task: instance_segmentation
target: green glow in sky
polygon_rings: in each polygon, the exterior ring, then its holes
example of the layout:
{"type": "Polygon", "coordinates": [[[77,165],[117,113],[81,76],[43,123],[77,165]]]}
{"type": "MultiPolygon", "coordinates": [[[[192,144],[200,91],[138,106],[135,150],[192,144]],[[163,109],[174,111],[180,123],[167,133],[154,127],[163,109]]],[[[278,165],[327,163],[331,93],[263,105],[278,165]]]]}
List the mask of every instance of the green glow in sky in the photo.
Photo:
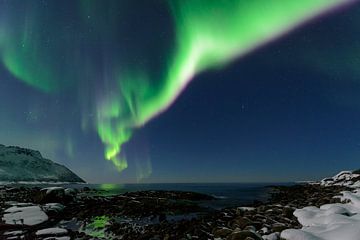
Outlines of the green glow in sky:
{"type": "Polygon", "coordinates": [[[68,36],[66,26],[62,26],[60,20],[50,14],[40,10],[33,5],[28,4],[26,14],[19,13],[17,16],[10,16],[8,21],[3,21],[0,25],[1,30],[0,35],[0,57],[2,62],[12,75],[27,84],[42,91],[49,93],[57,91],[75,81],[79,76],[76,71],[70,68],[79,66],[76,63],[80,56],[72,56],[68,54],[75,50],[71,49],[76,46],[72,38],[68,36]],[[52,28],[45,28],[42,22],[53,22],[52,28]],[[55,35],[60,36],[56,38],[51,38],[55,35]],[[11,26],[16,23],[17,27],[11,26]]]}
{"type": "MultiPolygon", "coordinates": [[[[283,34],[312,17],[338,4],[347,1],[339,0],[304,0],[300,1],[286,0],[256,0],[250,1],[228,0],[202,0],[182,1],[170,1],[172,11],[176,25],[176,47],[165,78],[158,86],[149,84],[147,78],[125,78],[120,87],[124,101],[122,105],[116,100],[98,111],[102,115],[107,115],[106,122],[99,121],[98,130],[100,137],[106,145],[106,158],[112,160],[116,165],[120,164],[116,157],[121,152],[121,145],[129,140],[132,130],[137,127],[141,126],[171,105],[176,98],[193,77],[200,72],[212,68],[220,68],[233,59],[246,54],[269,41],[283,34]],[[108,123],[114,121],[112,125],[108,123]]],[[[126,166],[124,158],[120,166],[126,166]]]]}
{"type": "MultiPolygon", "coordinates": [[[[94,128],[105,146],[105,158],[111,161],[119,172],[126,169],[128,164],[122,151],[123,144],[129,141],[135,129],[142,126],[169,107],[185,87],[198,73],[211,69],[219,69],[234,59],[243,56],[274,39],[280,36],[313,17],[341,4],[349,2],[349,0],[235,0],[169,0],[169,7],[174,20],[175,40],[173,49],[168,49],[163,65],[162,76],[155,79],[146,65],[127,60],[132,58],[116,52],[116,44],[122,45],[121,34],[116,33],[120,20],[118,12],[112,12],[114,2],[108,5],[89,0],[79,1],[77,22],[70,21],[66,24],[54,14],[50,14],[28,3],[27,15],[21,14],[11,17],[9,21],[19,22],[19,27],[13,28],[5,21],[0,21],[0,57],[3,64],[13,76],[29,85],[45,92],[66,91],[66,87],[73,86],[79,88],[79,100],[90,104],[96,116],[92,119],[94,128]],[[91,52],[94,46],[106,48],[110,44],[115,50],[96,55],[91,52]],[[51,26],[46,28],[41,24],[50,22],[51,26]],[[99,59],[103,58],[103,66],[99,68],[99,59]],[[72,26],[72,31],[68,31],[68,26],[72,26]]],[[[146,163],[146,171],[140,173],[141,177],[151,174],[151,165],[146,163]]],[[[144,56],[136,56],[140,59],[144,56]]]]}

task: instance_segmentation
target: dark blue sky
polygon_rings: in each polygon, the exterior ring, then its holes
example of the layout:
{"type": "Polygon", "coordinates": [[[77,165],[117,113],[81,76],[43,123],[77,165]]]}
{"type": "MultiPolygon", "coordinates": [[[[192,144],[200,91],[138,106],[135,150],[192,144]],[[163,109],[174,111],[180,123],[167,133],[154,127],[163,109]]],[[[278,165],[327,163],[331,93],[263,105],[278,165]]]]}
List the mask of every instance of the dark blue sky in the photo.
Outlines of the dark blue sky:
{"type": "Polygon", "coordinates": [[[79,130],[81,111],[75,109],[76,96],[69,94],[47,95],[29,87],[14,79],[4,67],[0,66],[0,143],[39,149],[45,156],[68,166],[90,182],[136,182],[136,164],[146,165],[150,159],[152,172],[143,182],[270,182],[318,179],[345,169],[359,169],[360,145],[360,83],[359,79],[360,51],[360,30],[357,26],[360,16],[360,8],[358,4],[317,19],[283,37],[220,69],[205,72],[197,76],[169,109],[137,131],[134,137],[124,148],[130,163],[129,168],[120,174],[112,167],[111,163],[103,160],[103,147],[95,132],[79,130]]]}
{"type": "MultiPolygon", "coordinates": [[[[360,30],[351,27],[359,16],[359,10],[355,8],[318,19],[283,38],[220,70],[204,73],[197,77],[169,110],[146,126],[142,132],[146,132],[153,160],[154,181],[167,181],[171,179],[178,181],[278,181],[313,179],[335,173],[342,169],[354,169],[359,167],[360,147],[360,114],[359,101],[360,85],[358,77],[352,72],[342,73],[352,59],[336,59],[344,55],[343,46],[359,48],[360,30]],[[306,66],[312,58],[320,58],[322,66],[331,65],[333,60],[339,64],[331,69],[317,69],[317,66],[306,66]]],[[[359,58],[355,53],[347,52],[349,58],[359,58]]]]}

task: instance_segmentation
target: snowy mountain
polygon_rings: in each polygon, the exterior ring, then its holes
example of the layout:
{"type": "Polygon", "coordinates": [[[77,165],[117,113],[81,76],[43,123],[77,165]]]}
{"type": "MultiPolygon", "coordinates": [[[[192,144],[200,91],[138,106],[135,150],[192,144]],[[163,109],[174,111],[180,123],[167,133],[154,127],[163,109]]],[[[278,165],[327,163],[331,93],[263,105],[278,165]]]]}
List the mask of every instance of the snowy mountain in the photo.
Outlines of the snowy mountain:
{"type": "Polygon", "coordinates": [[[75,182],[85,182],[83,180],[67,168],[64,166],[47,159],[43,158],[39,151],[17,147],[11,146],[8,147],[0,144],[0,181],[5,182],[75,182]]]}

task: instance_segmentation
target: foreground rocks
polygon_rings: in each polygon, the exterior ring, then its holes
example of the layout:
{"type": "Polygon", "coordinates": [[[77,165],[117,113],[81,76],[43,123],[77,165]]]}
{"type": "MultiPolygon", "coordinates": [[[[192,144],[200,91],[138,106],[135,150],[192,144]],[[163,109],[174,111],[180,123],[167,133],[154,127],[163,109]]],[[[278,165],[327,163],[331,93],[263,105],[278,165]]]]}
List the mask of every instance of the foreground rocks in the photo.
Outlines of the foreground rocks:
{"type": "Polygon", "coordinates": [[[0,203],[2,219],[0,226],[0,239],[162,239],[202,239],[251,240],[267,239],[272,240],[280,239],[280,232],[285,229],[302,227],[293,215],[294,210],[310,205],[319,206],[329,203],[339,202],[339,198],[332,198],[343,190],[347,190],[346,186],[327,186],[305,184],[288,187],[269,186],[270,198],[266,203],[257,202],[245,207],[229,208],[218,210],[213,209],[204,204],[216,200],[210,196],[198,193],[169,191],[141,191],[112,196],[106,196],[103,191],[98,191],[85,188],[80,190],[59,188],[59,187],[42,189],[38,188],[3,186],[0,190],[0,203]]]}

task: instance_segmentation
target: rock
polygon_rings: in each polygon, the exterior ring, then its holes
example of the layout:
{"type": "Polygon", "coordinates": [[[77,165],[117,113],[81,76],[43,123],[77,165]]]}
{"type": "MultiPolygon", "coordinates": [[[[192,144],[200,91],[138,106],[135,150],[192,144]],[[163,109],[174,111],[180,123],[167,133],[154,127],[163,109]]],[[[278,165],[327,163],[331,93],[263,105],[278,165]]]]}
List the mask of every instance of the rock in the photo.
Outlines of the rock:
{"type": "Polygon", "coordinates": [[[262,240],[261,236],[253,232],[249,231],[234,231],[234,232],[230,234],[227,238],[227,240],[245,240],[249,237],[255,240],[262,240]]]}
{"type": "Polygon", "coordinates": [[[242,217],[240,216],[236,218],[233,222],[233,227],[234,225],[240,227],[238,228],[244,229],[247,225],[251,225],[252,223],[252,221],[246,217],[242,217]]]}
{"type": "Polygon", "coordinates": [[[256,228],[254,226],[250,225],[249,225],[245,227],[244,230],[251,231],[251,232],[255,232],[256,230],[256,228]]]}
{"type": "Polygon", "coordinates": [[[65,195],[67,196],[71,196],[72,197],[76,196],[77,192],[78,191],[72,188],[66,188],[64,191],[65,195]]]}
{"type": "Polygon", "coordinates": [[[53,216],[57,215],[62,212],[63,212],[64,208],[65,208],[62,204],[58,203],[49,203],[44,205],[43,204],[42,208],[46,213],[47,214],[53,216]]]}
{"type": "Polygon", "coordinates": [[[222,228],[217,228],[213,230],[213,233],[214,237],[221,238],[223,238],[227,236],[232,233],[232,230],[228,228],[224,227],[220,227],[222,228]]]}
{"type": "Polygon", "coordinates": [[[50,235],[55,236],[64,235],[68,233],[69,232],[65,229],[61,228],[45,228],[47,229],[43,229],[36,231],[35,235],[36,234],[38,236],[50,235]]]}
{"type": "Polygon", "coordinates": [[[14,237],[14,239],[20,238],[20,239],[24,238],[21,236],[23,236],[23,232],[22,230],[18,230],[16,231],[7,231],[3,233],[3,237],[4,236],[7,238],[14,237]]]}
{"type": "Polygon", "coordinates": [[[74,196],[69,193],[69,190],[67,195],[65,189],[61,187],[47,187],[49,188],[44,188],[39,191],[34,197],[34,201],[37,203],[67,203],[73,200],[74,196]]]}
{"type": "Polygon", "coordinates": [[[68,240],[72,239],[68,236],[62,236],[60,237],[47,237],[42,240],[68,240]]]}
{"type": "Polygon", "coordinates": [[[21,225],[27,225],[31,226],[40,224],[47,221],[48,217],[46,213],[38,206],[32,206],[20,207],[14,206],[5,210],[5,214],[3,215],[2,219],[6,224],[21,225]]]}
{"type": "Polygon", "coordinates": [[[288,227],[284,224],[278,223],[276,223],[272,225],[272,230],[276,232],[280,232],[288,228],[290,227],[288,227]]]}
{"type": "Polygon", "coordinates": [[[293,216],[294,209],[288,207],[284,207],[286,208],[283,208],[282,212],[283,216],[287,217],[288,218],[294,217],[293,216]]]}
{"type": "Polygon", "coordinates": [[[256,208],[252,207],[237,207],[236,210],[236,214],[239,215],[243,215],[243,213],[249,211],[251,212],[256,210],[256,208]]]}

